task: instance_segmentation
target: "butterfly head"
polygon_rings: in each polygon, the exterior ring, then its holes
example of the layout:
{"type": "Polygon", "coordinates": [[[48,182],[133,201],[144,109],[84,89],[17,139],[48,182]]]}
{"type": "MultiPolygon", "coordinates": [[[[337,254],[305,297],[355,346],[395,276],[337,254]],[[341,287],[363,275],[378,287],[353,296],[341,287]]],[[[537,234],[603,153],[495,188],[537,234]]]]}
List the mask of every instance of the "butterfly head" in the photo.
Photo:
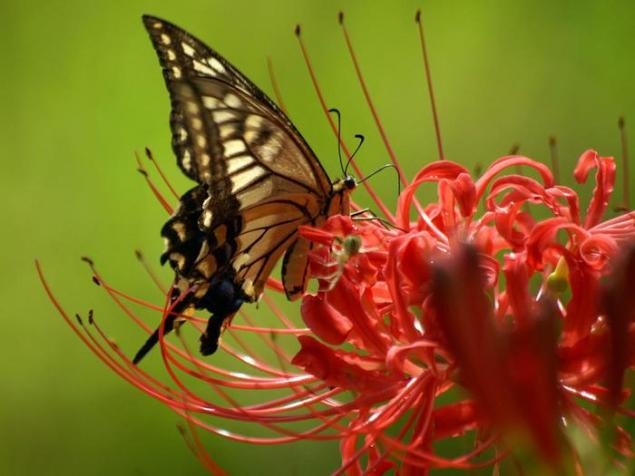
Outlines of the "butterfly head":
{"type": "Polygon", "coordinates": [[[350,192],[356,188],[358,184],[357,179],[352,176],[348,175],[343,178],[337,179],[339,180],[334,181],[333,185],[333,189],[334,193],[346,192],[350,192]]]}

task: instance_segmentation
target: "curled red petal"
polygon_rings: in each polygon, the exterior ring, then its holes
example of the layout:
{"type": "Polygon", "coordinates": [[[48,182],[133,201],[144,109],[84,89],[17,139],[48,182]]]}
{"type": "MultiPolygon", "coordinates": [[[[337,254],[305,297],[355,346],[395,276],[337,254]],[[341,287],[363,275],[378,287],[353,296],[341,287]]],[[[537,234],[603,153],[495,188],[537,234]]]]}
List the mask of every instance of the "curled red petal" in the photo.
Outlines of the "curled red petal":
{"type": "Polygon", "coordinates": [[[590,232],[595,233],[600,233],[611,236],[618,241],[631,240],[635,238],[635,212],[631,212],[624,214],[603,222],[590,229],[590,232]]]}
{"type": "Polygon", "coordinates": [[[505,275],[507,296],[515,318],[518,324],[521,326],[529,324],[530,317],[535,301],[530,297],[529,290],[529,276],[527,267],[522,256],[515,254],[510,254],[505,256],[503,271],[505,275]]]}
{"type": "Polygon", "coordinates": [[[469,177],[469,171],[461,165],[446,159],[445,161],[436,161],[429,164],[422,168],[416,175],[413,181],[426,181],[437,182],[443,179],[455,180],[460,174],[467,174],[469,177]]]}
{"type": "Polygon", "coordinates": [[[433,427],[434,431],[433,436],[433,440],[438,440],[461,435],[474,428],[481,423],[481,417],[476,404],[473,400],[464,400],[462,401],[442,406],[434,410],[432,415],[433,427]]]}
{"type": "Polygon", "coordinates": [[[438,193],[440,209],[442,221],[442,229],[446,235],[450,236],[454,235],[454,231],[457,223],[457,218],[455,211],[455,204],[456,200],[450,184],[450,180],[443,179],[438,184],[438,193]]]}
{"type": "Polygon", "coordinates": [[[301,225],[298,229],[299,235],[304,238],[312,242],[320,244],[331,247],[335,240],[336,235],[330,232],[323,229],[305,225],[301,225]]]}
{"type": "Polygon", "coordinates": [[[389,341],[388,336],[381,332],[384,325],[374,304],[371,291],[352,282],[347,276],[343,275],[338,281],[334,289],[328,293],[328,302],[340,313],[348,317],[353,325],[355,337],[360,339],[359,345],[368,352],[383,354],[387,349],[389,341]]]}
{"type": "Polygon", "coordinates": [[[443,179],[455,180],[461,174],[469,174],[468,170],[456,163],[446,160],[442,161],[437,161],[430,164],[425,167],[416,175],[414,180],[407,186],[401,194],[398,201],[397,220],[397,225],[404,229],[408,229],[410,221],[410,209],[415,192],[420,185],[427,182],[438,182],[443,179]]]}
{"type": "Polygon", "coordinates": [[[498,282],[500,266],[496,258],[486,253],[479,253],[479,268],[482,274],[486,288],[492,288],[496,286],[498,282]]]}
{"type": "Polygon", "coordinates": [[[541,271],[546,263],[546,256],[545,251],[550,247],[563,247],[556,239],[558,231],[563,230],[567,231],[570,235],[581,241],[587,238],[589,234],[586,230],[579,226],[562,217],[554,217],[540,222],[534,226],[525,244],[527,253],[527,261],[530,266],[541,271]]]}
{"type": "Polygon", "coordinates": [[[578,387],[588,385],[602,379],[605,373],[607,355],[606,350],[609,346],[608,333],[605,329],[599,329],[594,332],[571,344],[563,343],[558,350],[560,379],[561,383],[578,387]]]}
{"type": "Polygon", "coordinates": [[[610,197],[614,189],[616,164],[612,157],[601,157],[595,150],[587,150],[582,154],[574,171],[574,176],[578,183],[584,183],[587,179],[590,169],[597,168],[595,179],[596,183],[587,211],[586,218],[584,224],[585,228],[593,227],[599,223],[604,212],[608,205],[610,197]]]}
{"type": "MultiPolygon", "coordinates": [[[[401,237],[394,239],[389,243],[388,260],[383,272],[388,289],[393,302],[394,312],[394,319],[391,320],[391,330],[393,335],[398,339],[405,337],[409,340],[415,340],[419,337],[419,333],[414,326],[415,318],[413,314],[408,308],[408,295],[403,292],[405,286],[411,285],[418,282],[420,278],[425,277],[423,274],[419,274],[420,270],[411,268],[408,269],[408,275],[402,272],[403,261],[402,261],[404,249],[413,238],[409,234],[401,237]]],[[[421,256],[416,259],[423,258],[424,254],[421,252],[421,256]]]]}
{"type": "Polygon", "coordinates": [[[405,239],[405,243],[400,247],[397,259],[400,264],[399,269],[403,276],[410,285],[407,293],[408,299],[408,304],[420,304],[423,300],[424,296],[427,291],[426,286],[430,278],[430,260],[433,254],[431,241],[427,233],[420,233],[415,235],[411,235],[405,239]]]}
{"type": "MultiPolygon", "coordinates": [[[[383,392],[397,379],[384,374],[376,370],[368,370],[357,364],[361,359],[355,355],[347,353],[341,351],[337,351],[326,345],[321,343],[311,336],[299,336],[299,340],[301,347],[300,351],[294,356],[292,363],[325,382],[332,387],[338,387],[362,393],[369,392],[383,392]]],[[[364,397],[370,397],[366,393],[364,397]]]]}
{"type": "Polygon", "coordinates": [[[577,259],[569,253],[564,254],[569,270],[569,281],[571,289],[571,298],[566,307],[566,316],[562,333],[562,345],[567,346],[585,337],[592,331],[592,327],[599,318],[600,298],[600,292],[599,273],[581,260],[577,259]]]}
{"type": "Polygon", "coordinates": [[[460,173],[451,183],[452,190],[456,198],[462,217],[469,217],[474,213],[474,209],[476,205],[476,190],[475,185],[471,177],[468,173],[460,173]]]}
{"type": "Polygon", "coordinates": [[[545,188],[553,187],[554,183],[553,174],[546,165],[526,157],[513,155],[503,157],[498,159],[486,170],[476,183],[476,201],[480,200],[485,191],[487,186],[496,174],[510,167],[521,165],[527,166],[538,171],[542,178],[545,188]]]}
{"type": "Polygon", "coordinates": [[[580,225],[580,213],[579,198],[576,192],[570,188],[562,185],[557,185],[546,190],[546,193],[555,199],[564,199],[567,203],[566,211],[561,209],[558,214],[567,218],[576,224],[580,225]]]}
{"type": "Polygon", "coordinates": [[[604,268],[608,261],[618,253],[619,247],[615,240],[611,237],[606,235],[596,234],[588,237],[580,244],[580,255],[582,258],[588,265],[597,270],[604,268]]]}
{"type": "Polygon", "coordinates": [[[334,215],[329,218],[324,225],[324,229],[338,236],[343,237],[347,236],[355,232],[355,226],[353,221],[350,216],[340,215],[334,215]]]}
{"type": "Polygon", "coordinates": [[[495,180],[492,185],[490,192],[487,198],[487,205],[488,209],[493,210],[497,207],[494,198],[509,189],[508,193],[503,196],[498,206],[504,207],[511,203],[515,203],[521,201],[542,202],[553,209],[555,203],[546,192],[545,187],[535,180],[528,177],[517,175],[509,175],[495,180]]]}
{"type": "Polygon", "coordinates": [[[332,345],[338,345],[343,343],[348,336],[352,328],[352,324],[349,319],[337,311],[320,296],[314,296],[308,295],[303,298],[301,309],[302,317],[305,323],[319,338],[332,345]]]}
{"type": "Polygon", "coordinates": [[[496,229],[499,233],[509,244],[516,251],[521,250],[524,246],[527,239],[527,230],[518,226],[523,203],[519,202],[511,205],[503,209],[498,209],[495,213],[495,221],[496,229]]]}

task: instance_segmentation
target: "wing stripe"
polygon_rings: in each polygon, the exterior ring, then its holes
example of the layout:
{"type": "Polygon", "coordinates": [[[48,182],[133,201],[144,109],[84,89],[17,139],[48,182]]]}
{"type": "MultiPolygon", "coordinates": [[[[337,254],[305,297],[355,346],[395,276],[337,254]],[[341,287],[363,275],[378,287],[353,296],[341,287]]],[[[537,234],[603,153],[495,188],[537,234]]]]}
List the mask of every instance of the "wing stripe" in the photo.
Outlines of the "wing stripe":
{"type": "MultiPolygon", "coordinates": [[[[251,232],[271,229],[288,224],[292,223],[299,220],[298,218],[293,218],[295,219],[290,219],[282,221],[277,222],[272,224],[254,228],[251,228],[247,230],[243,231],[238,235],[237,236],[239,237],[251,232]]],[[[267,202],[270,203],[272,202],[267,202]]]]}
{"type": "MultiPolygon", "coordinates": [[[[261,261],[264,260],[263,264],[258,272],[255,277],[254,282],[257,282],[261,275],[263,269],[265,268],[268,261],[275,253],[279,249],[288,241],[293,238],[297,233],[297,229],[294,229],[275,244],[275,246],[270,246],[267,253],[265,253],[256,259],[252,261],[247,263],[240,268],[239,272],[241,273],[246,270],[249,271],[252,266],[261,261]]],[[[302,222],[301,220],[297,220],[295,221],[302,222]]]]}

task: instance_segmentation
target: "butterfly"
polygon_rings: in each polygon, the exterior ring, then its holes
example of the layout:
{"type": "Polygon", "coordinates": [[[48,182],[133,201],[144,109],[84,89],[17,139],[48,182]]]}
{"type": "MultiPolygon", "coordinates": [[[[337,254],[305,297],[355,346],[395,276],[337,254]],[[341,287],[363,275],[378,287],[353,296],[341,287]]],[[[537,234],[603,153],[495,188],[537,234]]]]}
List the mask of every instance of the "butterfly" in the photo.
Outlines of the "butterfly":
{"type": "Polygon", "coordinates": [[[170,299],[171,312],[140,349],[132,361],[137,364],[158,341],[161,333],[166,334],[175,327],[179,315],[192,313],[194,309],[205,309],[211,314],[205,331],[200,337],[200,351],[205,356],[217,351],[221,332],[241,306],[258,300],[275,265],[282,256],[282,282],[287,298],[294,301],[306,291],[311,243],[298,235],[299,225],[320,226],[330,215],[350,213],[350,193],[357,185],[356,179],[345,174],[344,178],[332,181],[314,153],[293,124],[268,96],[218,53],[184,30],[162,19],[145,15],[143,21],[159,59],[171,102],[172,146],[179,168],[197,184],[182,196],[178,207],[160,231],[166,247],[160,261],[169,263],[175,274],[170,299]]]}

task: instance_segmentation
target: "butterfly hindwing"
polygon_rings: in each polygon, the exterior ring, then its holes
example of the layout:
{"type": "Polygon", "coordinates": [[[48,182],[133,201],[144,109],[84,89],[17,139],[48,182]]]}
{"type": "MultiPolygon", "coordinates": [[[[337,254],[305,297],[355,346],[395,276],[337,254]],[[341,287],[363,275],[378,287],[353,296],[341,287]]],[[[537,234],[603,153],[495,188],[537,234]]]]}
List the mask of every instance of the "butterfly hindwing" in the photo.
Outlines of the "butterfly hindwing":
{"type": "Polygon", "coordinates": [[[288,299],[293,300],[297,299],[305,292],[309,265],[308,257],[312,247],[312,243],[303,238],[297,238],[295,242],[288,248],[284,256],[282,267],[283,286],[288,299]]]}
{"type": "MultiPolygon", "coordinates": [[[[282,255],[297,239],[297,230],[300,225],[314,222],[314,216],[318,215],[320,211],[319,204],[312,195],[304,194],[269,200],[263,203],[256,204],[243,211],[242,215],[245,223],[243,229],[238,237],[237,244],[240,251],[239,263],[235,262],[235,267],[238,279],[246,279],[253,283],[256,291],[261,291],[274,266],[282,255]]],[[[283,281],[286,276],[283,270],[283,281]]]]}

